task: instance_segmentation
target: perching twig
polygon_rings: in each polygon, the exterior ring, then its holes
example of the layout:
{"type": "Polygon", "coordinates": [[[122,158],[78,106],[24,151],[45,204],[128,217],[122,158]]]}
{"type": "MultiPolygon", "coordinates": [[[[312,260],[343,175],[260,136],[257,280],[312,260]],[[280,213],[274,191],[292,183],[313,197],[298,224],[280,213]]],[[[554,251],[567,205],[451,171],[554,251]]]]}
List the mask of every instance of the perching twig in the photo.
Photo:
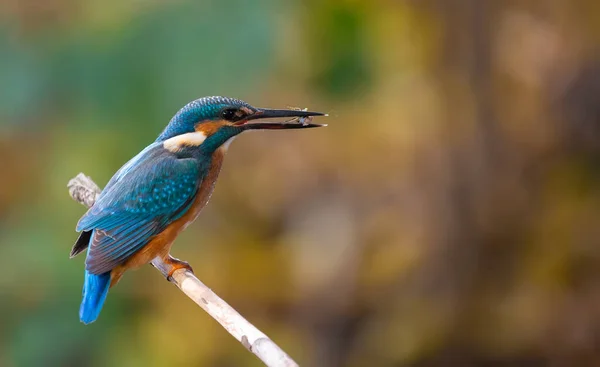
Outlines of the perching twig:
{"type": "MultiPolygon", "coordinates": [[[[291,359],[288,355],[267,336],[255,327],[204,284],[190,271],[186,269],[177,269],[168,280],[174,284],[191,299],[219,323],[235,338],[245,347],[254,354],[266,365],[270,367],[298,367],[297,363],[291,359]]],[[[93,205],[101,190],[90,178],[81,173],[68,182],[69,193],[74,200],[88,207],[93,205]]],[[[158,257],[152,261],[152,265],[157,269],[167,278],[171,268],[158,257]]]]}

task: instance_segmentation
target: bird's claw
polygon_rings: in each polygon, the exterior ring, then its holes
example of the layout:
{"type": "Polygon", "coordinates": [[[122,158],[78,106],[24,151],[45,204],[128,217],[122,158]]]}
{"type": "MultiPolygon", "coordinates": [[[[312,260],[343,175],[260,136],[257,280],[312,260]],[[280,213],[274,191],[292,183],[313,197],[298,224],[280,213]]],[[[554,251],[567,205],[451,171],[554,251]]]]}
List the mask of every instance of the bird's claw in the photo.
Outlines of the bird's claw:
{"type": "Polygon", "coordinates": [[[188,262],[180,260],[176,258],[170,256],[166,259],[164,259],[164,262],[168,264],[171,268],[167,276],[167,280],[170,282],[173,281],[173,277],[174,272],[180,269],[186,269],[191,272],[193,273],[193,269],[189,264],[188,262]]]}

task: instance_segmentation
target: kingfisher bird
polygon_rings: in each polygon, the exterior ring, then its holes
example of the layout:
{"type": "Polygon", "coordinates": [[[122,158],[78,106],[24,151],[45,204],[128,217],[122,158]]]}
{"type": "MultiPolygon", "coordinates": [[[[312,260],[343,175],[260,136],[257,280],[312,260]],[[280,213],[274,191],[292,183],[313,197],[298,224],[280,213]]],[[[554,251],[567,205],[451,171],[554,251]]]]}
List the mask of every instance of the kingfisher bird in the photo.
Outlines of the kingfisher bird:
{"type": "Polygon", "coordinates": [[[175,270],[183,268],[192,269],[187,263],[170,256],[171,246],[178,234],[196,219],[212,194],[228,146],[237,135],[247,130],[290,129],[310,128],[326,126],[303,121],[326,114],[301,110],[256,108],[238,99],[214,96],[201,98],[190,102],[178,111],[155,141],[121,167],[110,180],[93,205],[78,222],[76,229],[80,234],[71,251],[71,259],[88,248],[86,259],[82,301],[79,312],[80,321],[88,325],[97,319],[108,294],[108,290],[118,282],[126,270],[139,267],[158,257],[171,266],[170,277],[175,270]],[[285,118],[300,119],[301,123],[256,121],[269,118],[285,118]]]}

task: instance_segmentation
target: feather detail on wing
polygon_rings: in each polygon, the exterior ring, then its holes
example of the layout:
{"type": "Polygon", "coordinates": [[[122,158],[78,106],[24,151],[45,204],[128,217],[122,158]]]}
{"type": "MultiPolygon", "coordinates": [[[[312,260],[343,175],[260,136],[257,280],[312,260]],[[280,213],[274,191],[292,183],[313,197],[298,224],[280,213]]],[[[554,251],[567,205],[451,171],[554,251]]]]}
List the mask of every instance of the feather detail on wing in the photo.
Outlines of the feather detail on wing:
{"type": "Polygon", "coordinates": [[[155,236],[162,232],[168,225],[182,216],[189,208],[192,203],[205,172],[195,159],[187,158],[181,159],[163,148],[161,144],[153,144],[150,149],[145,149],[144,154],[137,156],[113,177],[94,205],[79,221],[77,230],[93,231],[86,261],[86,270],[93,274],[100,274],[109,271],[126,260],[142,248],[155,236]]]}

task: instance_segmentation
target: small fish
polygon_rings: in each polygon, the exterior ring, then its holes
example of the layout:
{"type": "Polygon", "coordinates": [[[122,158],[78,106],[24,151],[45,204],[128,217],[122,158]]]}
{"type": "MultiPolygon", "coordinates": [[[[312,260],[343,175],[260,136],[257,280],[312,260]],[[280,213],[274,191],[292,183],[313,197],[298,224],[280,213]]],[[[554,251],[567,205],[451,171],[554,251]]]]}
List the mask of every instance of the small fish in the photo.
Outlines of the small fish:
{"type": "MultiPolygon", "coordinates": [[[[291,122],[296,122],[304,126],[308,125],[312,120],[313,119],[312,115],[307,117],[295,117],[289,120],[285,121],[286,123],[291,122]]],[[[307,108],[303,108],[295,107],[288,106],[288,109],[296,111],[308,111],[308,109],[307,108]]]]}

